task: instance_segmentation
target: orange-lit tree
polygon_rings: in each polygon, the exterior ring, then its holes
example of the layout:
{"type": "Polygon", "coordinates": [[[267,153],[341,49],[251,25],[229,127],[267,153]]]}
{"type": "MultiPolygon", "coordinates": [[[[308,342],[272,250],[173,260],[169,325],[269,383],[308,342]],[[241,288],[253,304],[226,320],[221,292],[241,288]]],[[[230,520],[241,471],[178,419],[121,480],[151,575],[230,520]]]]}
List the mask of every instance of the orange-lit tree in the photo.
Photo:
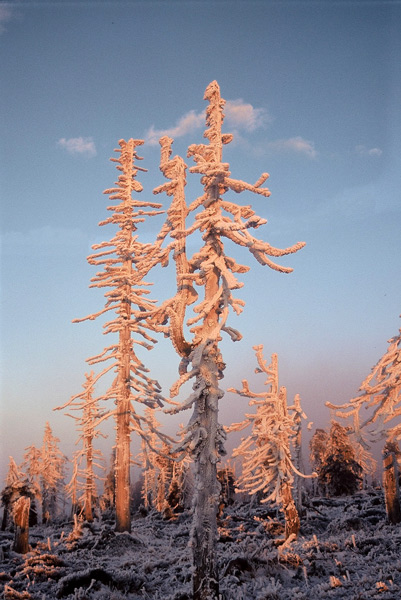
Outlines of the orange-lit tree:
{"type": "Polygon", "coordinates": [[[241,334],[226,323],[231,309],[239,315],[245,302],[232,296],[232,291],[243,286],[236,278],[236,274],[248,271],[249,267],[240,265],[226,254],[223,239],[248,249],[260,264],[281,272],[289,272],[293,269],[276,265],[274,258],[298,251],[305,243],[298,243],[286,249],[278,249],[252,235],[249,230],[265,224],[266,220],[256,216],[250,206],[242,206],[224,198],[227,191],[241,192],[248,191],[268,197],[271,192],[262,186],[268,177],[265,172],[254,185],[231,178],[228,163],[223,162],[223,146],[232,141],[233,135],[222,133],[224,101],[221,97],[218,84],[215,80],[206,89],[205,98],[208,102],[206,117],[205,144],[191,145],[188,149],[188,156],[193,158],[196,164],[188,172],[200,175],[204,192],[187,206],[185,199],[186,165],[180,157],[170,158],[172,139],[165,137],[161,139],[161,170],[169,181],[155,189],[155,193],[165,192],[172,197],[166,225],[160,236],[172,236],[177,276],[177,295],[163,305],[160,314],[169,318],[168,331],[175,349],[181,357],[180,378],[171,391],[175,396],[186,381],[193,380],[193,392],[182,404],[169,410],[174,413],[193,407],[193,414],[186,429],[181,449],[192,454],[195,465],[194,517],[191,537],[194,563],[193,596],[195,600],[218,599],[219,591],[215,547],[217,536],[217,517],[220,488],[217,477],[217,465],[224,450],[225,433],[218,421],[218,405],[223,392],[218,386],[225,367],[219,346],[224,332],[234,341],[241,339],[241,334]],[[187,257],[185,240],[194,232],[200,232],[203,242],[201,249],[191,257],[187,257]],[[195,316],[187,320],[187,307],[197,299],[196,287],[203,291],[201,300],[194,308],[195,316]],[[192,339],[186,340],[185,325],[190,327],[192,339]],[[187,225],[185,218],[194,212],[194,220],[187,225]]]}
{"type": "Polygon", "coordinates": [[[131,531],[130,506],[130,443],[132,430],[141,435],[143,418],[134,408],[134,401],[154,407],[161,404],[160,386],[156,380],[150,378],[148,370],[138,356],[134,345],[151,349],[155,341],[150,321],[143,318],[143,313],[153,309],[153,301],[146,298],[149,284],[143,279],[157,261],[155,245],[140,242],[136,233],[138,224],[144,222],[145,218],[159,214],[161,205],[157,203],[133,198],[131,194],[141,192],[143,188],[136,178],[138,171],[146,171],[135,163],[139,158],[136,148],[143,144],[142,140],[119,140],[118,158],[112,158],[120,172],[116,186],[103,192],[110,195],[110,200],[118,201],[107,209],[113,213],[110,217],[99,223],[100,227],[109,224],[119,227],[112,240],[92,246],[95,253],[88,257],[88,262],[103,269],[92,278],[91,287],[105,289],[106,304],[103,309],[75,322],[94,319],[111,311],[115,313],[114,318],[105,324],[105,333],[117,334],[117,342],[107,347],[98,355],[87,360],[90,365],[107,362],[108,366],[94,377],[93,385],[106,373],[114,371],[116,376],[108,390],[99,399],[114,399],[116,408],[108,414],[115,416],[116,432],[115,491],[116,531],[131,531]]]}

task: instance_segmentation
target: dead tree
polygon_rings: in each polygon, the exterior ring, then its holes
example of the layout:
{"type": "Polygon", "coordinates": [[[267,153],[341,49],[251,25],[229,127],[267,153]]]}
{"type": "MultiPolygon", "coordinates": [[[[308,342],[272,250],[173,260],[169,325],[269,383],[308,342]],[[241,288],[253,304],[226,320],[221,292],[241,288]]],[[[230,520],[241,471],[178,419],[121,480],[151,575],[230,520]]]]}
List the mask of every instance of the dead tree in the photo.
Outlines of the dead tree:
{"type": "Polygon", "coordinates": [[[93,245],[94,253],[87,258],[91,265],[102,266],[103,270],[93,277],[91,287],[106,289],[105,295],[107,299],[105,307],[96,313],[75,321],[91,320],[114,310],[116,317],[105,324],[105,334],[112,333],[118,335],[118,342],[105,348],[101,354],[87,360],[92,365],[109,361],[109,365],[94,377],[93,384],[102,376],[114,369],[117,375],[107,392],[99,398],[115,400],[116,408],[108,413],[114,416],[116,423],[115,499],[117,531],[131,531],[130,506],[130,443],[132,430],[142,436],[142,417],[134,410],[134,401],[154,407],[161,404],[161,390],[158,382],[148,377],[149,372],[136,353],[134,345],[151,349],[155,340],[152,334],[152,324],[142,316],[153,308],[154,301],[145,298],[149,291],[144,278],[158,260],[154,245],[140,242],[136,233],[138,224],[144,221],[146,217],[159,214],[160,203],[132,199],[132,192],[142,192],[142,185],[136,180],[137,172],[146,170],[135,164],[139,158],[136,148],[143,144],[142,140],[119,140],[119,158],[112,158],[120,172],[116,186],[103,192],[119,203],[108,208],[113,214],[98,225],[114,224],[118,226],[118,231],[111,241],[93,245]]]}
{"type": "Polygon", "coordinates": [[[217,517],[220,486],[217,479],[217,464],[224,453],[225,432],[218,421],[218,404],[224,392],[218,387],[225,367],[219,346],[222,334],[227,333],[233,341],[241,340],[241,334],[226,323],[231,309],[239,315],[245,302],[232,296],[232,290],[242,287],[235,274],[248,272],[249,267],[240,265],[232,258],[226,255],[223,242],[224,238],[249,250],[259,263],[281,272],[289,272],[293,269],[277,265],[272,258],[296,252],[304,243],[281,250],[252,236],[249,230],[265,224],[266,220],[256,216],[250,206],[241,206],[222,197],[229,191],[239,192],[248,191],[268,197],[271,192],[262,186],[269,176],[265,172],[254,185],[231,178],[228,163],[223,162],[223,146],[232,141],[233,135],[222,133],[224,101],[221,97],[218,83],[214,80],[205,90],[207,128],[204,135],[208,143],[189,145],[188,154],[197,163],[188,171],[202,176],[203,193],[188,206],[185,201],[186,163],[179,157],[170,158],[172,139],[165,137],[161,139],[161,170],[169,181],[155,189],[155,193],[166,192],[172,199],[166,224],[159,237],[171,235],[177,274],[177,293],[174,299],[165,303],[160,311],[169,321],[168,333],[177,352],[181,356],[180,379],[171,391],[175,396],[182,384],[193,378],[193,392],[189,398],[170,412],[193,408],[193,415],[186,429],[182,450],[191,452],[195,466],[194,520],[191,534],[194,566],[193,587],[194,600],[218,599],[218,577],[215,548],[217,536],[217,517]],[[190,258],[186,257],[186,238],[196,232],[202,233],[203,247],[190,258]],[[195,286],[204,290],[202,299],[194,308],[195,316],[186,321],[187,307],[198,299],[195,286]],[[189,325],[193,338],[187,342],[184,332],[185,322],[189,325]],[[186,216],[194,211],[198,211],[192,224],[186,225],[186,216]]]}

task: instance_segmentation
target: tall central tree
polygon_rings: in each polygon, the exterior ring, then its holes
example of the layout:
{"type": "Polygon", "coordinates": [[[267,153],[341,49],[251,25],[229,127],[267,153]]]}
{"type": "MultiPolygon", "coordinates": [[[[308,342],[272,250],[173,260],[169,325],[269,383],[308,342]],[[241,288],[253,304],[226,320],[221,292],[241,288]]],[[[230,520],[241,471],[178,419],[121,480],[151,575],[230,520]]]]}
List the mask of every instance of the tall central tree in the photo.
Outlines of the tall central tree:
{"type": "Polygon", "coordinates": [[[107,300],[105,307],[100,311],[74,322],[94,319],[110,311],[115,311],[115,317],[105,324],[105,333],[117,334],[118,342],[107,347],[100,354],[87,360],[90,365],[110,361],[109,365],[93,378],[92,387],[104,375],[114,369],[116,376],[107,392],[99,398],[114,399],[116,408],[108,414],[115,416],[116,424],[115,498],[116,508],[116,531],[131,531],[129,502],[130,486],[130,443],[132,430],[143,436],[142,425],[144,417],[135,411],[133,402],[138,402],[154,407],[162,404],[159,383],[148,376],[149,371],[138,357],[133,344],[151,349],[155,340],[152,335],[152,324],[141,316],[153,309],[154,302],[146,298],[149,284],[143,280],[157,260],[157,250],[154,245],[140,242],[136,233],[138,224],[145,221],[145,217],[160,214],[160,203],[134,199],[131,194],[141,192],[143,187],[136,179],[138,171],[147,171],[135,163],[140,159],[135,148],[143,144],[142,140],[119,140],[119,158],[111,158],[120,172],[116,186],[103,192],[110,195],[110,199],[119,203],[107,208],[113,214],[98,225],[112,224],[119,228],[111,240],[92,246],[96,252],[88,257],[89,264],[104,267],[92,280],[91,287],[106,288],[105,296],[107,300]]]}
{"type": "Polygon", "coordinates": [[[233,135],[222,133],[224,101],[221,97],[218,83],[214,80],[206,89],[205,98],[208,102],[206,113],[207,128],[204,135],[208,143],[189,146],[188,155],[197,163],[188,171],[202,176],[203,193],[187,207],[184,194],[186,165],[178,156],[170,159],[172,139],[161,138],[161,171],[171,181],[155,189],[155,193],[166,192],[173,197],[168,223],[162,235],[171,234],[177,273],[177,295],[164,305],[164,316],[170,317],[169,332],[175,348],[181,357],[180,378],[172,390],[172,395],[177,394],[181,384],[194,378],[193,392],[185,402],[169,411],[176,412],[193,407],[193,414],[186,429],[182,449],[192,453],[195,464],[194,518],[192,532],[192,542],[194,567],[193,596],[195,600],[218,599],[219,591],[215,547],[217,536],[217,517],[220,488],[217,477],[217,464],[224,453],[225,432],[218,421],[218,405],[223,393],[218,384],[225,367],[219,346],[224,331],[235,341],[241,339],[241,334],[227,325],[230,308],[239,315],[245,302],[233,297],[232,290],[242,287],[235,273],[245,273],[250,267],[240,265],[225,253],[223,238],[249,250],[259,263],[281,272],[289,272],[293,269],[277,265],[272,258],[295,252],[305,245],[303,241],[285,249],[278,249],[250,234],[249,229],[261,226],[266,220],[256,216],[250,206],[242,206],[224,199],[224,194],[230,190],[238,193],[246,190],[267,197],[271,192],[262,186],[269,176],[265,172],[254,185],[231,178],[228,163],[223,162],[223,146],[232,141],[233,135]],[[186,253],[185,238],[196,232],[202,233],[203,247],[189,259],[186,253]],[[203,298],[194,308],[195,316],[186,321],[186,308],[196,300],[195,286],[203,290],[203,298]],[[184,224],[186,216],[199,209],[191,225],[184,224]],[[187,323],[193,336],[188,342],[184,334],[187,323]]]}

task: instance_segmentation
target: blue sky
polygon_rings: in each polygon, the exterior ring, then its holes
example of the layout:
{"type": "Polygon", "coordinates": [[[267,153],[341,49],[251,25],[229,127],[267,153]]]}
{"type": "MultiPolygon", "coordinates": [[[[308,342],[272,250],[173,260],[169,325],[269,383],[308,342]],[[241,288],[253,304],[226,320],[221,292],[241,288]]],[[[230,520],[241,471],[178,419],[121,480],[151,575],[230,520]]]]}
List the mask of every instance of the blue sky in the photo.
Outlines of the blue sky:
{"type": "MultiPolygon", "coordinates": [[[[148,172],[140,177],[147,198],[164,181],[160,172],[157,136],[166,131],[175,138],[174,151],[185,156],[188,144],[202,141],[205,86],[216,78],[227,103],[224,131],[235,133],[234,142],[224,149],[233,177],[254,183],[263,171],[270,172],[268,200],[243,193],[234,200],[253,206],[257,214],[268,219],[258,236],[281,248],[305,240],[306,248],[282,260],[295,271],[286,276],[261,267],[247,253],[237,252],[238,260],[252,267],[238,295],[247,302],[243,314],[229,322],[244,334],[241,343],[224,342],[222,348],[227,367],[223,387],[239,387],[242,378],[252,378],[255,362],[252,345],[264,343],[266,358],[275,351],[279,356],[280,384],[286,386],[290,397],[299,392],[309,419],[324,427],[330,419],[323,402],[345,402],[358,391],[358,386],[387,348],[387,340],[399,331],[401,289],[400,192],[401,3],[397,2],[330,2],[209,1],[117,2],[0,2],[1,158],[1,430],[2,476],[10,453],[20,462],[24,446],[40,444],[47,419],[70,457],[76,437],[72,421],[52,410],[80,390],[88,367],[84,361],[112,342],[103,336],[100,321],[72,325],[71,320],[99,310],[105,302],[101,293],[88,287],[94,269],[85,262],[92,244],[112,237],[112,231],[97,225],[106,215],[107,197],[101,193],[115,182],[117,173],[109,159],[120,138],[145,138],[142,155],[148,172]]],[[[176,376],[178,363],[168,341],[161,339],[156,349],[142,357],[166,392],[176,376]]],[[[247,402],[228,393],[221,403],[221,421],[226,424],[241,418],[247,402]]],[[[173,271],[154,272],[152,296],[161,301],[174,285],[173,271]]],[[[162,220],[138,230],[143,239],[153,239],[162,220]]],[[[189,200],[200,192],[199,176],[193,175],[187,188],[189,200]]],[[[174,430],[177,424],[166,418],[166,424],[174,430]]],[[[179,421],[186,422],[190,414],[182,414],[179,421]]]]}

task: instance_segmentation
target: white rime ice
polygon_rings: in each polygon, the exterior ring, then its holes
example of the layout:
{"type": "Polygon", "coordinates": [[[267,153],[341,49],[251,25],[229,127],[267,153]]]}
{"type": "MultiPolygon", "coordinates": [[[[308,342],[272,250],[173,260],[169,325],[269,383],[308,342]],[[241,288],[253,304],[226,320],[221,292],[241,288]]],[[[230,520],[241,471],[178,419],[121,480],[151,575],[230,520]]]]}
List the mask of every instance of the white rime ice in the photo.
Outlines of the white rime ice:
{"type": "Polygon", "coordinates": [[[218,578],[215,554],[217,531],[216,519],[220,487],[217,479],[216,466],[224,452],[225,433],[218,421],[218,405],[223,393],[218,384],[225,367],[219,346],[223,331],[234,341],[241,339],[241,334],[226,323],[231,309],[237,314],[243,311],[244,302],[231,294],[233,290],[243,287],[235,275],[248,271],[249,267],[237,264],[234,259],[226,255],[223,242],[224,238],[249,250],[259,263],[281,272],[289,272],[293,269],[276,264],[275,258],[297,251],[304,246],[303,241],[285,249],[278,249],[252,235],[249,230],[265,224],[266,220],[257,216],[249,205],[242,206],[224,198],[226,192],[232,191],[237,193],[247,191],[267,197],[271,194],[263,185],[269,175],[264,172],[254,185],[233,178],[222,156],[223,146],[232,141],[233,135],[222,133],[224,101],[221,97],[218,83],[214,80],[205,90],[207,128],[204,135],[208,143],[189,145],[188,156],[194,159],[196,165],[189,168],[190,173],[200,175],[204,193],[187,205],[185,200],[186,164],[179,156],[171,157],[172,138],[161,137],[161,169],[168,182],[155,189],[154,193],[166,192],[172,199],[167,221],[159,236],[159,244],[169,235],[173,240],[168,248],[174,251],[177,279],[177,292],[174,298],[164,303],[154,317],[160,329],[168,334],[178,354],[182,357],[179,379],[171,390],[172,396],[177,395],[181,386],[190,379],[194,380],[192,393],[182,404],[168,410],[173,413],[193,407],[193,414],[184,432],[181,450],[192,454],[195,466],[194,518],[192,532],[192,542],[194,567],[193,590],[195,600],[218,597],[218,578]],[[204,240],[201,249],[188,259],[186,251],[186,238],[198,231],[204,240]],[[187,307],[197,301],[197,288],[203,289],[202,299],[193,307],[193,316],[187,319],[187,307]],[[185,325],[189,325],[193,338],[187,341],[184,334],[185,325]],[[186,225],[186,217],[194,212],[191,224],[186,225]]]}

